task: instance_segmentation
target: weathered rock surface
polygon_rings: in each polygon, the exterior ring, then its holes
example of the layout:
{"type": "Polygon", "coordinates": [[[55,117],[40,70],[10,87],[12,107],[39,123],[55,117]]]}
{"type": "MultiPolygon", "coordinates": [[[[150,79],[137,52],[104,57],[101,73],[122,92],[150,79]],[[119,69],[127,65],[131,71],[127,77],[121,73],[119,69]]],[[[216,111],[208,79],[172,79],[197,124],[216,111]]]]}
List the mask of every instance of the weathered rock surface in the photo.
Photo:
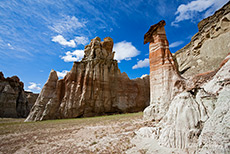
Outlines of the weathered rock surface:
{"type": "MultiPolygon", "coordinates": [[[[158,59],[160,54],[155,54],[152,58],[151,55],[152,51],[156,52],[159,47],[159,49],[165,46],[158,42],[154,50],[150,42],[150,71],[161,69],[160,76],[169,75],[173,79],[175,79],[171,85],[172,80],[165,81],[159,86],[153,85],[156,81],[151,79],[157,79],[156,74],[150,73],[150,90],[152,87],[160,93],[158,95],[151,95],[151,105],[153,103],[152,100],[157,101],[159,95],[171,99],[167,99],[161,102],[161,104],[157,104],[157,108],[162,109],[161,106],[167,104],[168,107],[163,111],[150,110],[151,106],[146,108],[144,114],[144,119],[148,120],[152,120],[153,127],[144,128],[137,134],[143,138],[149,138],[153,140],[157,140],[157,143],[162,146],[171,149],[181,149],[181,151],[189,153],[230,153],[230,148],[229,144],[230,138],[230,91],[230,55],[228,46],[226,43],[223,47],[226,53],[226,58],[216,66],[211,71],[199,73],[195,75],[193,71],[191,74],[192,69],[188,69],[187,75],[193,75],[193,76],[186,76],[190,78],[188,80],[178,77],[174,78],[172,74],[178,74],[178,71],[171,66],[170,74],[163,73],[168,69],[165,67],[161,67],[163,63],[159,63],[155,65],[152,65],[155,60],[158,59]],[[168,93],[162,94],[162,87],[169,89],[168,93]],[[162,118],[158,119],[155,115],[163,112],[162,118]]],[[[153,36],[153,38],[157,35],[157,26],[160,30],[164,24],[160,24],[161,22],[149,28],[155,27],[154,32],[147,36],[153,36]]],[[[163,56],[160,56],[162,60],[168,57],[162,49],[161,52],[163,56]]],[[[222,13],[229,8],[230,3],[228,3],[222,10],[222,13]]],[[[147,39],[153,42],[156,40],[154,39],[147,39]]],[[[220,14],[218,18],[223,18],[220,14]]],[[[219,21],[216,17],[214,21],[219,21]]],[[[224,33],[220,35],[225,35],[228,31],[224,33]]],[[[151,153],[150,150],[146,152],[151,153]]],[[[215,53],[220,51],[216,50],[215,53]]],[[[218,15],[218,12],[214,14],[218,15]]],[[[205,26],[211,26],[209,24],[205,26]]]]}
{"type": "Polygon", "coordinates": [[[197,74],[212,71],[218,68],[220,63],[227,55],[230,51],[230,1],[224,7],[219,10],[213,15],[203,20],[198,24],[199,32],[192,37],[191,42],[181,49],[175,53],[174,57],[177,62],[179,71],[180,71],[182,76],[186,78],[190,77],[197,74]]]}
{"type": "Polygon", "coordinates": [[[97,37],[90,41],[90,44],[85,46],[85,55],[81,62],[75,62],[71,70],[64,78],[65,79],[58,80],[57,74],[53,69],[51,72],[48,80],[42,90],[26,121],[36,121],[50,119],[83,117],[115,113],[133,112],[142,111],[149,103],[149,76],[132,80],[130,80],[126,73],[121,73],[118,67],[117,61],[113,59],[115,53],[112,51],[113,47],[113,40],[108,37],[101,41],[99,37],[97,37]]]}
{"type": "Polygon", "coordinates": [[[26,118],[29,113],[30,109],[31,108],[29,104],[33,105],[32,104],[36,101],[30,100],[28,102],[26,94],[23,88],[25,86],[24,85],[17,76],[9,77],[5,78],[2,72],[0,72],[0,117],[11,117],[13,118],[22,117],[26,118]]]}
{"type": "Polygon", "coordinates": [[[160,120],[165,114],[173,97],[181,90],[183,90],[181,83],[185,82],[180,76],[173,60],[171,52],[169,50],[169,44],[166,36],[164,27],[166,22],[162,20],[157,24],[153,25],[145,35],[144,43],[150,42],[149,46],[150,72],[150,105],[145,111],[144,118],[149,119],[160,120]]]}
{"type": "MultiPolygon", "coordinates": [[[[183,152],[191,153],[229,153],[230,151],[229,143],[230,135],[230,126],[229,128],[230,120],[230,57],[228,56],[221,64],[219,69],[207,80],[203,80],[203,83],[198,84],[192,88],[187,83],[186,89],[182,92],[176,95],[170,103],[169,108],[164,116],[160,122],[156,121],[153,127],[143,128],[141,136],[145,141],[147,137],[148,138],[155,143],[155,139],[158,144],[164,147],[168,147],[171,151],[177,149],[181,149],[182,154],[183,152]]],[[[209,76],[214,72],[210,72],[202,75],[209,76]]],[[[148,152],[150,152],[152,148],[148,148],[148,152]]]]}
{"type": "Polygon", "coordinates": [[[199,147],[198,153],[230,153],[229,141],[230,137],[230,88],[223,88],[225,89],[220,91],[219,96],[216,103],[215,104],[216,108],[215,109],[210,117],[205,123],[198,141],[199,147]]]}
{"type": "Polygon", "coordinates": [[[27,91],[25,91],[26,98],[28,102],[28,106],[29,110],[31,109],[36,101],[37,98],[39,94],[27,91]]]}
{"type": "Polygon", "coordinates": [[[188,91],[183,92],[177,95],[173,100],[166,115],[158,125],[159,127],[158,135],[160,135],[155,138],[159,138],[159,142],[160,144],[168,147],[186,149],[195,150],[199,142],[199,151],[206,153],[229,153],[230,149],[229,147],[230,131],[229,125],[230,121],[230,113],[229,115],[230,107],[229,105],[230,101],[230,61],[228,61],[215,75],[210,81],[206,81],[203,85],[194,89],[195,93],[188,91]]]}

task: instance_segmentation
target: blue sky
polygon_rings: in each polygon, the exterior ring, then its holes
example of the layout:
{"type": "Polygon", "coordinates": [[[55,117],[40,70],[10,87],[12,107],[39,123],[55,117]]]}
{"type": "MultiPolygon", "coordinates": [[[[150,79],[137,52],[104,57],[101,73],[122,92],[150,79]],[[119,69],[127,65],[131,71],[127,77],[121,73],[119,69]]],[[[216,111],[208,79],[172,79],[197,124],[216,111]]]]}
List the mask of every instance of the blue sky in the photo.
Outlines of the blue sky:
{"type": "Polygon", "coordinates": [[[5,77],[16,75],[24,82],[24,89],[35,92],[39,92],[49,76],[49,72],[53,69],[57,71],[60,78],[68,71],[72,68],[73,61],[77,61],[82,60],[84,45],[88,44],[94,37],[98,36],[102,39],[108,36],[114,39],[114,50],[116,53],[115,57],[119,62],[119,67],[122,72],[126,72],[131,79],[141,76],[145,74],[149,74],[148,57],[148,45],[143,45],[143,39],[144,35],[152,24],[154,24],[163,19],[166,21],[166,32],[170,47],[171,52],[175,52],[190,42],[191,37],[198,31],[197,25],[200,20],[211,15],[218,9],[228,2],[228,0],[173,0],[169,1],[163,0],[127,0],[125,1],[119,0],[51,0],[0,0],[0,70],[4,73],[5,77]]]}

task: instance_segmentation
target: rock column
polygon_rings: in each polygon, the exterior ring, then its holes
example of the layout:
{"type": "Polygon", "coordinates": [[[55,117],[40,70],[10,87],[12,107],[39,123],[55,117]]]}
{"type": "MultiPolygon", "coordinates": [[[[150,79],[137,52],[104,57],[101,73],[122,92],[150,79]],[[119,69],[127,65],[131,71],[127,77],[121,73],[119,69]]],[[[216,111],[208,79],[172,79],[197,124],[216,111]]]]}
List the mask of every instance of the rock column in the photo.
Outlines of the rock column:
{"type": "Polygon", "coordinates": [[[144,43],[147,44],[146,43],[150,42],[149,47],[150,72],[150,107],[148,107],[145,111],[145,115],[144,117],[149,119],[160,120],[163,116],[167,110],[170,102],[172,98],[178,90],[178,89],[182,88],[183,89],[181,78],[179,74],[173,59],[172,56],[171,52],[169,50],[169,44],[166,35],[164,27],[165,25],[165,21],[163,20],[158,23],[154,25],[151,26],[149,30],[145,35],[144,43]]]}

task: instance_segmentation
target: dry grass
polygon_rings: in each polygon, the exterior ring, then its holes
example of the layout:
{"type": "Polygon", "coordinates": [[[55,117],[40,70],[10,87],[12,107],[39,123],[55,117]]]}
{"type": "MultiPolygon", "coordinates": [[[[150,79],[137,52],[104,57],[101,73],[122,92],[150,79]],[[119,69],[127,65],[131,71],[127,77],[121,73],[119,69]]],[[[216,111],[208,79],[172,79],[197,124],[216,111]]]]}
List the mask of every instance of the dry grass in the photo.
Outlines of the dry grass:
{"type": "Polygon", "coordinates": [[[132,147],[130,140],[136,130],[143,126],[142,117],[142,113],[137,113],[116,115],[97,117],[85,118],[73,119],[51,120],[39,122],[29,122],[25,123],[23,119],[0,119],[0,153],[15,153],[13,152],[22,153],[124,153],[128,149],[132,147]]]}

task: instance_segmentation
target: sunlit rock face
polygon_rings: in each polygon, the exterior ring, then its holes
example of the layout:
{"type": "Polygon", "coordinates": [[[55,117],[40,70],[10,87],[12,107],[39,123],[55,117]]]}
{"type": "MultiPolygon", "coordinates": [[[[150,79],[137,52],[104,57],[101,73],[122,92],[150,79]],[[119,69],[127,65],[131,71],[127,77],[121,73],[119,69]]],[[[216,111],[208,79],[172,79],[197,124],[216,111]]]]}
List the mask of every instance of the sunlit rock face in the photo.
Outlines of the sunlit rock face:
{"type": "MultiPolygon", "coordinates": [[[[177,70],[177,66],[180,68],[182,63],[177,65],[175,61],[167,62],[171,69],[163,66],[165,62],[165,58],[168,52],[167,41],[160,41],[155,45],[156,36],[162,40],[165,38],[162,27],[166,24],[162,21],[157,24],[150,27],[150,31],[145,34],[145,43],[150,42],[150,93],[151,101],[150,106],[145,109],[144,114],[144,120],[153,120],[154,127],[146,128],[146,130],[151,130],[147,136],[152,139],[156,139],[159,145],[169,148],[173,148],[179,149],[185,153],[230,153],[229,141],[230,137],[230,84],[230,52],[228,44],[221,44],[223,45],[221,49],[216,48],[215,55],[212,55],[212,50],[207,50],[206,55],[213,57],[209,59],[210,64],[215,63],[213,69],[207,71],[206,68],[194,71],[192,68],[187,70],[188,72],[182,72],[186,79],[181,77],[180,76],[177,70]],[[224,58],[216,65],[215,56],[220,54],[226,53],[224,58]],[[161,82],[159,84],[153,79],[160,79],[157,77],[166,75],[169,76],[169,80],[157,80],[161,82]],[[157,100],[161,100],[159,96],[164,98],[165,100],[157,104],[157,100]],[[170,89],[164,94],[161,89],[165,88],[170,89]],[[151,55],[152,50],[157,53],[151,58],[151,55]],[[166,74],[164,70],[171,71],[171,73],[166,74]],[[167,108],[163,108],[161,107],[167,103],[167,108]],[[165,109],[162,112],[154,109],[165,109]],[[160,118],[155,118],[160,114],[160,118]],[[154,71],[160,69],[160,71],[154,71]]],[[[218,29],[223,33],[213,37],[212,42],[209,47],[217,45],[219,41],[216,37],[223,35],[228,35],[228,30],[224,31],[222,30],[228,28],[228,21],[225,17],[229,15],[225,10],[229,10],[230,2],[228,2],[225,6],[218,11],[212,16],[202,21],[199,26],[209,28],[215,27],[224,18],[225,23],[218,29]]],[[[187,55],[187,59],[194,60],[191,55],[187,55]]],[[[202,31],[201,35],[206,35],[206,31],[202,31]]],[[[205,58],[201,53],[200,58],[205,58]]],[[[192,51],[196,51],[194,48],[192,51]]]]}
{"type": "Polygon", "coordinates": [[[116,53],[112,51],[113,47],[113,40],[109,37],[105,38],[103,42],[99,37],[97,37],[91,40],[90,44],[85,46],[84,57],[81,62],[74,62],[73,66],[70,72],[68,72],[64,79],[58,80],[57,74],[53,69],[51,72],[48,80],[41,92],[26,121],[36,121],[49,119],[70,118],[92,116],[115,113],[135,112],[142,111],[145,107],[149,105],[149,76],[130,80],[126,73],[121,73],[116,60],[114,60],[114,55],[116,53]]]}
{"type": "MultiPolygon", "coordinates": [[[[28,115],[31,108],[31,105],[33,105],[35,101],[27,98],[27,92],[24,91],[24,85],[17,76],[9,77],[5,78],[2,72],[0,72],[0,117],[15,118],[24,118],[28,115]]],[[[30,93],[30,96],[36,99],[36,94],[30,93]]]]}
{"type": "Polygon", "coordinates": [[[177,92],[178,93],[182,88],[183,91],[183,80],[180,76],[177,69],[171,53],[169,50],[169,46],[164,27],[165,25],[165,21],[160,21],[159,23],[154,25],[150,27],[149,31],[145,34],[145,38],[144,43],[150,42],[149,47],[150,72],[150,106],[145,110],[144,119],[150,119],[159,120],[163,117],[169,106],[170,102],[177,92]]]}
{"type": "Polygon", "coordinates": [[[183,48],[179,50],[175,53],[174,57],[177,62],[179,71],[183,77],[188,78],[194,75],[205,72],[214,70],[218,68],[220,63],[227,55],[230,51],[230,6],[228,2],[224,7],[215,12],[215,14],[201,21],[198,25],[199,31],[191,38],[191,42],[183,48]]]}

